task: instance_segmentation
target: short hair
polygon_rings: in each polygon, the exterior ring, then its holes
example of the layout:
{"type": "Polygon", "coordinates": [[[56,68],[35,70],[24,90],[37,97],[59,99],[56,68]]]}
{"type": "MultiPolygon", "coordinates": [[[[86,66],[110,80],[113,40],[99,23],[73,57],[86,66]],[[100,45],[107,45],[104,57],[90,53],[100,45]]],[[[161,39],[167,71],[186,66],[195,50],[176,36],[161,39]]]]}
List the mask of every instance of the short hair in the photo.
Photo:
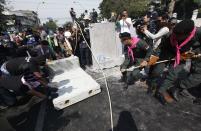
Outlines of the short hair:
{"type": "Polygon", "coordinates": [[[61,26],[60,28],[59,26],[58,31],[64,31],[64,30],[61,26]]]}
{"type": "Polygon", "coordinates": [[[161,15],[162,19],[165,20],[169,20],[169,16],[166,12],[165,14],[161,15]]]}
{"type": "Polygon", "coordinates": [[[151,12],[146,12],[142,14],[143,17],[146,16],[149,18],[151,17],[151,12]]]}
{"type": "Polygon", "coordinates": [[[125,33],[120,33],[119,38],[122,39],[124,38],[125,40],[125,38],[130,39],[131,39],[131,34],[127,32],[123,32],[125,33]]]}
{"type": "Polygon", "coordinates": [[[44,55],[40,55],[42,56],[32,57],[30,60],[30,61],[38,65],[43,66],[46,64],[46,57],[48,56],[44,55]]]}
{"type": "Polygon", "coordinates": [[[179,23],[175,25],[177,26],[174,27],[173,33],[178,34],[190,34],[188,33],[192,32],[193,28],[194,30],[195,25],[193,20],[184,20],[179,23]]]}
{"type": "Polygon", "coordinates": [[[123,9],[122,13],[123,12],[125,11],[128,12],[128,10],[127,9],[123,9]]]}

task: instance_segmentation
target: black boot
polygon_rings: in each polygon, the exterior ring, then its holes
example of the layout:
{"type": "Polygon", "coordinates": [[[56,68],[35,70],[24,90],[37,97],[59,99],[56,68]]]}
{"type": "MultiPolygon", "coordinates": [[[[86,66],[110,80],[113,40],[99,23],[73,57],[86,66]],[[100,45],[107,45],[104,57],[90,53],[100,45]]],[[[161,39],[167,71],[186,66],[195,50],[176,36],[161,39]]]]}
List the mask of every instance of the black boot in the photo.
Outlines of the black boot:
{"type": "Polygon", "coordinates": [[[126,83],[125,83],[122,85],[123,89],[123,90],[127,90],[129,85],[126,83]]]}
{"type": "Polygon", "coordinates": [[[157,88],[157,84],[150,84],[147,91],[147,94],[150,95],[154,96],[156,94],[157,88]]]}
{"type": "Polygon", "coordinates": [[[166,105],[167,103],[167,102],[164,97],[161,93],[157,92],[155,95],[156,97],[162,105],[166,105]]]}
{"type": "Polygon", "coordinates": [[[174,100],[169,94],[168,92],[162,92],[164,93],[157,92],[156,95],[157,99],[161,102],[162,105],[165,105],[169,103],[169,104],[173,102],[174,100]]]}

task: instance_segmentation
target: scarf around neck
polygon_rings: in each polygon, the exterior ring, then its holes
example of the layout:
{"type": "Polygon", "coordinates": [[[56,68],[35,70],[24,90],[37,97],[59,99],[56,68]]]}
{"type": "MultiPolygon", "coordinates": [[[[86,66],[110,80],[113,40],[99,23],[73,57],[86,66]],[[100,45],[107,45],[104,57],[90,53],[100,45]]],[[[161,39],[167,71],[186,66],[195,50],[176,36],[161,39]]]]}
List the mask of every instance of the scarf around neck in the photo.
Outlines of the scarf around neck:
{"type": "Polygon", "coordinates": [[[135,59],[134,56],[133,49],[137,47],[136,46],[140,39],[136,37],[132,37],[132,42],[131,46],[128,46],[128,56],[131,56],[132,58],[133,63],[135,59]]]}
{"type": "Polygon", "coordinates": [[[172,34],[170,39],[171,41],[171,45],[174,47],[176,47],[176,54],[174,66],[175,67],[180,64],[181,54],[180,53],[180,49],[188,43],[195,35],[196,31],[196,27],[195,26],[193,30],[188,37],[187,36],[186,40],[179,45],[177,39],[176,40],[176,35],[174,33],[172,34]]]}

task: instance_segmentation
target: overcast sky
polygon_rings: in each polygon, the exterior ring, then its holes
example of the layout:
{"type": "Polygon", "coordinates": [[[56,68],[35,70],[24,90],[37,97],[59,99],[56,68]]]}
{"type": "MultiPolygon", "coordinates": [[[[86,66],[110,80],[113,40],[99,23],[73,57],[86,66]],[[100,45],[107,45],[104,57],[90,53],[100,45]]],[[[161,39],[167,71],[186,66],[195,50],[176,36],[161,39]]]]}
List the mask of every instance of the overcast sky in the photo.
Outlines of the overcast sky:
{"type": "Polygon", "coordinates": [[[67,21],[71,20],[69,13],[70,8],[73,7],[74,9],[77,13],[79,15],[86,9],[90,11],[94,8],[98,11],[98,7],[102,0],[8,0],[9,6],[11,6],[14,8],[11,10],[29,10],[38,11],[39,15],[39,17],[43,23],[44,22],[46,21],[48,17],[58,20],[58,24],[62,24],[67,21]],[[43,2],[44,1],[44,4],[42,4],[43,2]]]}

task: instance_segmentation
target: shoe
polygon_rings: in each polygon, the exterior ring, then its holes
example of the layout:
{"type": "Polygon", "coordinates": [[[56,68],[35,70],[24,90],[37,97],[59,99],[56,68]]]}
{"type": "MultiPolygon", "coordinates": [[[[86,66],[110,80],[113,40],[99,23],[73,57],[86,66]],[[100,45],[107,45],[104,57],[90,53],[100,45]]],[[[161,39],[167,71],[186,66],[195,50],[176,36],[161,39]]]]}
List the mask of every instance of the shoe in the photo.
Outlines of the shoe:
{"type": "Polygon", "coordinates": [[[124,83],[123,86],[122,84],[123,90],[127,90],[128,88],[128,84],[124,83]]]}
{"type": "Polygon", "coordinates": [[[166,92],[164,93],[159,93],[159,91],[156,95],[157,99],[161,102],[162,105],[167,105],[165,104],[172,103],[174,101],[172,97],[166,92]]]}
{"type": "Polygon", "coordinates": [[[166,105],[167,103],[167,102],[164,97],[161,93],[158,93],[157,92],[156,97],[162,105],[166,105]]]}
{"type": "Polygon", "coordinates": [[[171,90],[171,94],[174,99],[178,102],[179,100],[179,96],[180,90],[177,88],[172,88],[171,90]]]}
{"type": "Polygon", "coordinates": [[[86,67],[85,66],[81,66],[82,69],[85,70],[86,70],[86,67]]]}
{"type": "Polygon", "coordinates": [[[154,96],[154,92],[151,87],[148,87],[147,94],[151,96],[154,96]]]}
{"type": "Polygon", "coordinates": [[[153,84],[148,87],[147,94],[150,95],[154,96],[156,94],[157,90],[157,84],[153,84]]]}

